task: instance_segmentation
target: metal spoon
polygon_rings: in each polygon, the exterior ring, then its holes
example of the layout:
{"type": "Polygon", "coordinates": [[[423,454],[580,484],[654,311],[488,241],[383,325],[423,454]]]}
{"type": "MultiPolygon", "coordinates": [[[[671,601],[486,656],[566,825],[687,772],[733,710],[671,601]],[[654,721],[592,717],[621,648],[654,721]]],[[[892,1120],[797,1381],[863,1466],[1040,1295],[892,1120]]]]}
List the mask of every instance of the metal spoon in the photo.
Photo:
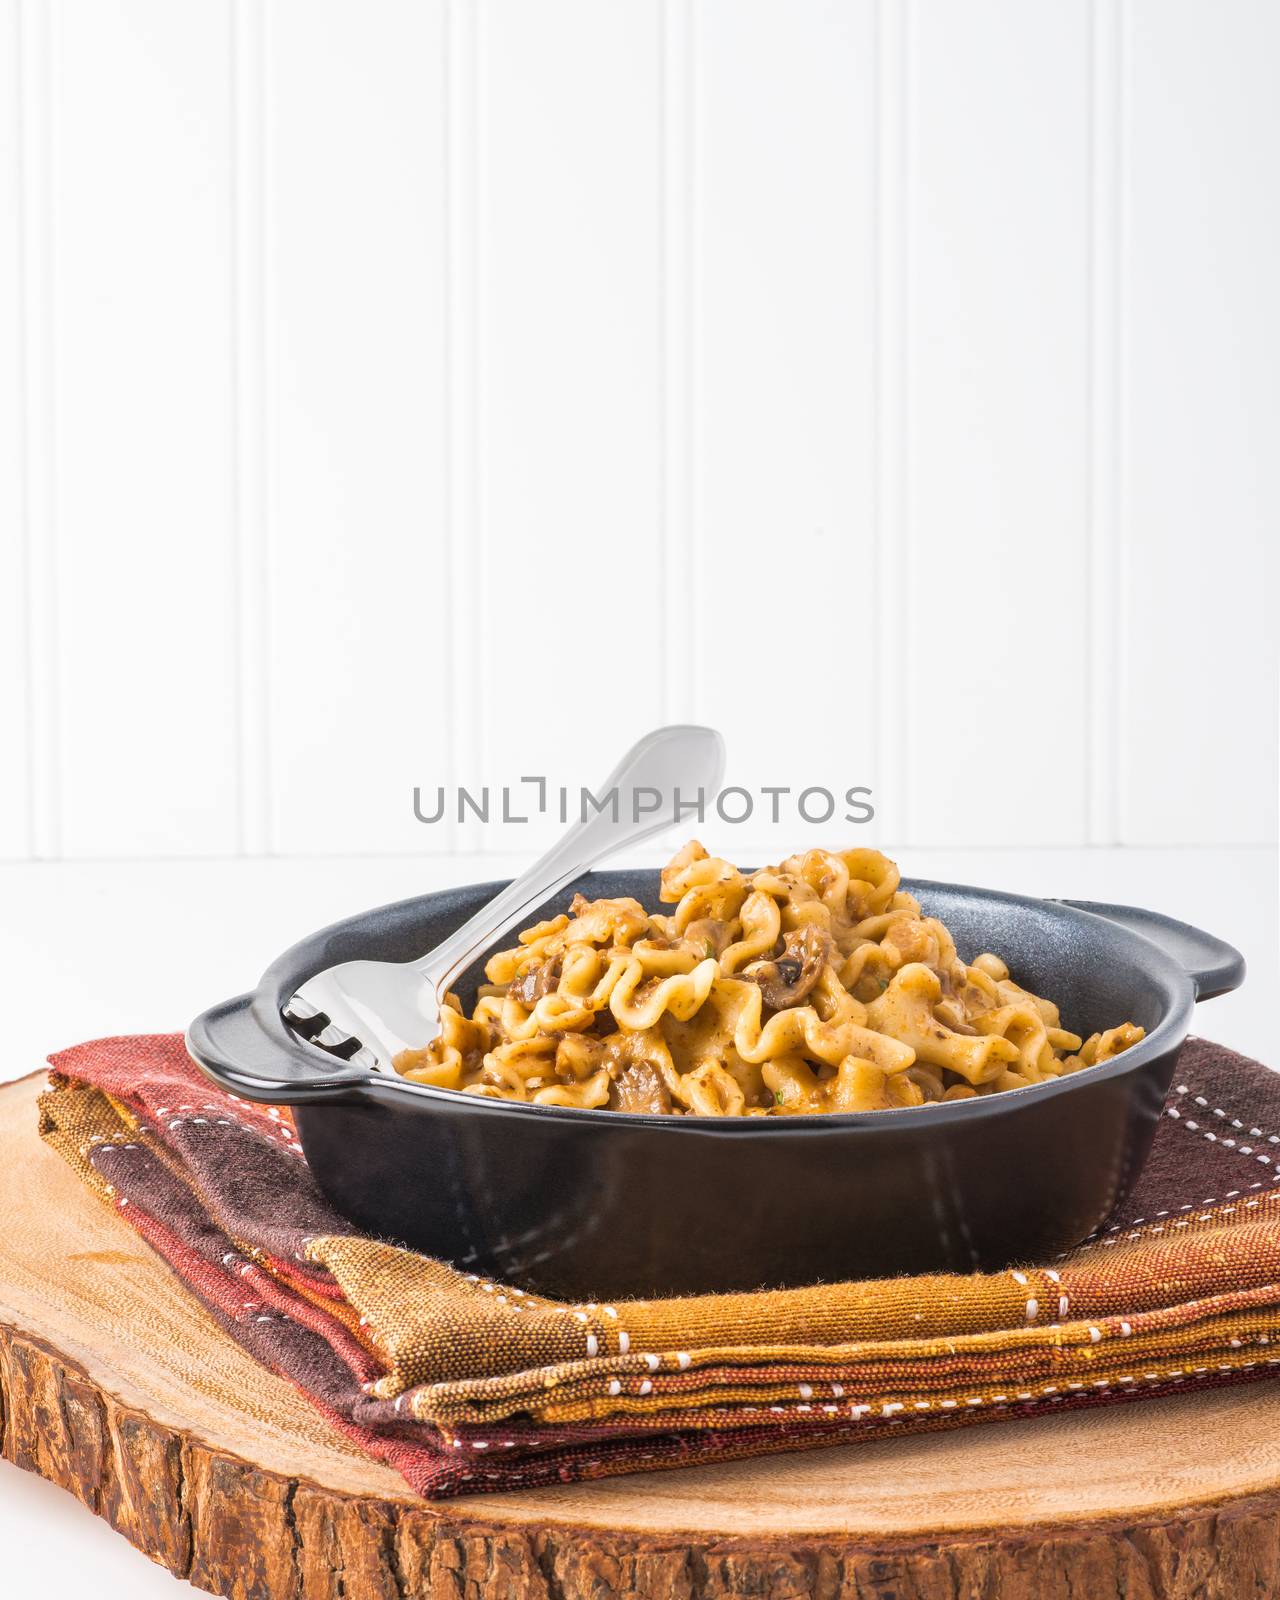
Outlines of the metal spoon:
{"type": "Polygon", "coordinates": [[[605,797],[617,790],[617,805],[574,822],[557,844],[432,951],[407,964],[359,960],[339,964],[306,981],[281,1012],[295,1032],[343,1059],[390,1071],[394,1056],[408,1048],[421,1049],[438,1034],[440,1004],[451,985],[489,946],[582,872],[619,848],[640,842],[672,825],[676,791],[687,801],[700,790],[708,801],[717,794],[724,768],[724,742],[716,730],[694,725],[673,725],[654,730],[634,745],[604,782],[605,797]]]}

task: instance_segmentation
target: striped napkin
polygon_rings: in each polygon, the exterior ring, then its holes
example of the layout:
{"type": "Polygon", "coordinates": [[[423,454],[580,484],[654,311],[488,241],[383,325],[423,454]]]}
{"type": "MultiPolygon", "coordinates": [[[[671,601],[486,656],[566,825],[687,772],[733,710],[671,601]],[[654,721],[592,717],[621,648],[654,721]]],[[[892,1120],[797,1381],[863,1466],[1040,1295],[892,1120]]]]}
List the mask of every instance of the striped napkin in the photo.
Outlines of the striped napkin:
{"type": "Polygon", "coordinates": [[[631,1302],[565,1304],[467,1273],[357,1232],[328,1205],[310,1174],[287,1110],[255,1106],[212,1087],[188,1058],[180,1035],[100,1039],[53,1056],[40,1133],[170,1266],[202,1309],[255,1358],[288,1378],[344,1433],[399,1470],[419,1494],[437,1497],[687,1465],[1124,1401],[1270,1374],[1280,1354],[1280,1106],[1280,1076],[1217,1045],[1196,1039],[1186,1043],[1150,1158],[1132,1197],[1102,1232],[1061,1259],[986,1274],[907,1277],[779,1291],[631,1302]]]}

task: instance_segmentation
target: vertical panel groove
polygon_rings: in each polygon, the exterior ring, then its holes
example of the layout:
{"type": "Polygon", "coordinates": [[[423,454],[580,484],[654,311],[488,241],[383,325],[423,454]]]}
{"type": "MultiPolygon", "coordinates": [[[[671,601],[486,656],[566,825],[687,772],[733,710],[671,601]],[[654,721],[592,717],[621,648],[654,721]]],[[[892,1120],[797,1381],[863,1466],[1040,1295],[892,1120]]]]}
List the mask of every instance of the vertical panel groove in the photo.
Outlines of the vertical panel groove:
{"type": "Polygon", "coordinates": [[[1121,345],[1120,308],[1122,77],[1120,53],[1122,0],[1094,0],[1091,9],[1090,107],[1089,408],[1088,591],[1086,809],[1089,843],[1108,846],[1118,842],[1118,789],[1120,762],[1118,670],[1122,635],[1120,488],[1122,418],[1119,401],[1121,345]]]}
{"type": "Polygon", "coordinates": [[[236,686],[240,854],[261,855],[272,849],[269,710],[270,702],[270,566],[268,546],[265,297],[265,13],[263,0],[233,0],[231,19],[231,150],[232,305],[233,507],[236,574],[236,686]]]}
{"type": "Polygon", "coordinates": [[[1280,54],[1280,8],[1252,0],[1223,0],[1210,28],[1195,5],[1127,0],[1120,13],[1121,142],[1120,231],[1119,507],[1122,602],[1118,670],[1120,774],[1118,838],[1125,846],[1249,845],[1275,839],[1278,754],[1269,737],[1277,678],[1275,614],[1280,585],[1280,462],[1274,443],[1280,427],[1276,373],[1280,363],[1280,230],[1276,225],[1274,154],[1280,147],[1280,101],[1275,92],[1275,63],[1280,54]]]}
{"type": "Polygon", "coordinates": [[[912,21],[910,0],[877,0],[875,23],[877,40],[875,202],[877,226],[875,281],[875,425],[874,480],[876,596],[872,633],[875,721],[875,765],[872,779],[883,837],[898,847],[911,841],[911,813],[903,722],[905,714],[905,681],[902,672],[886,670],[892,640],[901,637],[910,564],[908,498],[908,340],[909,270],[908,231],[910,40],[912,21]]]}
{"type": "MultiPolygon", "coordinates": [[[[450,391],[445,232],[451,216],[446,179],[448,21],[443,0],[380,0],[358,7],[345,0],[259,0],[267,15],[265,118],[269,553],[274,576],[270,618],[272,846],[276,854],[439,852],[449,845],[447,827],[414,821],[412,789],[446,782],[452,698],[448,632],[454,612],[465,612],[474,584],[450,594],[447,397],[450,391]]],[[[456,657],[470,649],[471,626],[458,621],[456,657]]],[[[460,294],[470,275],[454,272],[460,294]]]]}
{"type": "Polygon", "coordinates": [[[30,858],[33,845],[29,738],[30,734],[28,580],[29,559],[24,489],[23,226],[21,155],[23,142],[22,33],[19,0],[0,0],[0,199],[0,748],[6,753],[9,781],[0,791],[0,861],[30,858]]]}
{"type": "MultiPolygon", "coordinates": [[[[448,771],[438,778],[447,785],[478,783],[485,752],[482,727],[483,649],[479,595],[484,567],[479,475],[479,59],[481,28],[481,0],[445,0],[445,321],[446,440],[445,461],[449,603],[449,665],[448,771]]],[[[478,848],[477,824],[452,822],[448,836],[459,850],[478,848]]]]}
{"type": "Polygon", "coordinates": [[[663,716],[669,721],[690,719],[697,699],[692,621],[696,614],[699,562],[693,490],[695,419],[693,393],[695,283],[693,261],[694,227],[693,137],[694,133],[693,0],[660,0],[659,111],[659,209],[660,449],[661,655],[663,716]]]}
{"type": "Polygon", "coordinates": [[[39,0],[19,0],[20,280],[20,348],[23,420],[22,477],[23,533],[27,595],[28,834],[31,855],[52,860],[61,855],[60,691],[57,588],[56,437],[52,108],[52,52],[50,7],[39,0]]]}
{"type": "Polygon", "coordinates": [[[1114,358],[1115,476],[1115,536],[1111,552],[1115,605],[1115,654],[1111,665],[1115,675],[1111,693],[1113,707],[1111,759],[1114,771],[1111,795],[1112,844],[1130,843],[1125,786],[1134,747],[1127,724],[1130,677],[1129,659],[1132,527],[1129,509],[1129,360],[1131,320],[1129,296],[1131,221],[1132,12],[1129,0],[1114,0],[1117,15],[1114,25],[1115,135],[1114,358]]]}
{"type": "Polygon", "coordinates": [[[705,591],[706,543],[703,532],[702,490],[703,436],[703,329],[702,298],[704,294],[702,176],[701,22],[703,14],[701,0],[689,0],[685,36],[687,94],[685,112],[687,147],[685,173],[686,192],[684,218],[686,245],[683,276],[686,308],[686,397],[688,474],[685,492],[688,523],[687,568],[691,594],[688,623],[690,637],[689,688],[690,714],[708,719],[702,650],[694,647],[695,617],[694,604],[705,591]]]}

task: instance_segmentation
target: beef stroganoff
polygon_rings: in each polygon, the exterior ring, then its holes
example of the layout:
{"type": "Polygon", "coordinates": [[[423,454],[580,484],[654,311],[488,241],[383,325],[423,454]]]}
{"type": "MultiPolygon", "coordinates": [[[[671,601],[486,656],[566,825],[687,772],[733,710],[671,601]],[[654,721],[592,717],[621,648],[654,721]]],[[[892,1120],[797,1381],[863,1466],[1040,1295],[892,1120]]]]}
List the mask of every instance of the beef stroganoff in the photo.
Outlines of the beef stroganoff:
{"type": "Polygon", "coordinates": [[[574,900],[568,912],[523,931],[516,946],[491,956],[470,1018],[451,994],[441,1010],[441,1034],[424,1050],[402,1052],[394,1065],[407,1079],[474,1095],[556,1106],[701,1116],[755,1116],[866,1111],[961,1099],[1033,1085],[1105,1061],[1142,1039],[1143,1029],[1125,1021],[1085,1040],[1061,1027],[1057,1006],[1019,986],[995,953],[961,961],[948,929],[901,889],[896,864],[875,850],[808,851],[747,875],[692,841],[661,873],[661,900],[675,908],[670,915],[649,914],[634,898],[574,900]]]}

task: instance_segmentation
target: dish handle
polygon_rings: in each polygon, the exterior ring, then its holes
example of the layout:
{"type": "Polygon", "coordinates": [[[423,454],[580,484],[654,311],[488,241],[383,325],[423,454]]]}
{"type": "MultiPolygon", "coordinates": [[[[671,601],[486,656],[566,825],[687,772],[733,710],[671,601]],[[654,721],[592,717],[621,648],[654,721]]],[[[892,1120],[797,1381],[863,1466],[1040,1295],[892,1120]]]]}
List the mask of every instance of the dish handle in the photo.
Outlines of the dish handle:
{"type": "Polygon", "coordinates": [[[333,1055],[300,1039],[260,997],[248,993],[211,1007],[193,1021],[186,1032],[186,1046],[195,1063],[221,1088],[255,1103],[296,1104],[343,1097],[349,1090],[368,1082],[368,1070],[349,1066],[333,1055]]]}
{"type": "Polygon", "coordinates": [[[1207,1000],[1235,990],[1242,984],[1246,973],[1244,956],[1231,945],[1196,927],[1147,909],[1115,904],[1068,899],[1055,902],[1082,910],[1123,926],[1152,942],[1181,966],[1192,982],[1196,1000],[1207,1000]]]}

